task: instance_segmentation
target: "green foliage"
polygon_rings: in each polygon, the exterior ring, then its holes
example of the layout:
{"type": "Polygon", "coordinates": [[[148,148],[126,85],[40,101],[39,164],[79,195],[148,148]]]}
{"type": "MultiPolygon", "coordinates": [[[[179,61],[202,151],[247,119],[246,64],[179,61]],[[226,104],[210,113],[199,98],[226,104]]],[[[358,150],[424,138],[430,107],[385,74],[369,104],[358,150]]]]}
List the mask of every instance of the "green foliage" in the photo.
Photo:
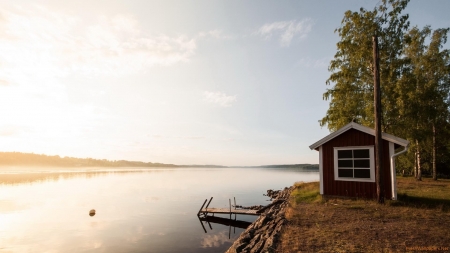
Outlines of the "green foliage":
{"type": "Polygon", "coordinates": [[[380,75],[382,94],[382,103],[384,107],[384,112],[382,126],[385,130],[396,121],[391,115],[397,112],[395,87],[390,84],[398,79],[401,74],[398,67],[402,65],[402,49],[403,35],[409,27],[408,15],[399,15],[407,5],[408,0],[394,1],[383,1],[382,5],[372,11],[368,11],[362,8],[357,12],[346,11],[340,28],[335,30],[342,39],[337,43],[337,52],[328,69],[332,73],[327,81],[327,85],[335,84],[333,88],[327,89],[323,96],[325,100],[330,100],[330,106],[325,117],[320,120],[321,127],[327,125],[332,132],[352,121],[372,127],[374,123],[373,92],[373,71],[372,36],[376,34],[379,38],[380,60],[380,75]]]}
{"type": "Polygon", "coordinates": [[[410,29],[408,14],[401,13],[406,9],[409,0],[384,0],[379,6],[370,11],[361,8],[358,12],[347,11],[344,15],[341,25],[336,31],[341,38],[337,45],[337,51],[329,67],[331,74],[325,84],[332,86],[324,92],[323,99],[331,101],[326,116],[319,121],[321,126],[327,126],[332,132],[353,121],[370,127],[374,127],[373,86],[373,57],[372,36],[377,35],[379,39],[380,63],[380,78],[382,98],[382,131],[408,139],[411,143],[410,152],[398,159],[398,169],[410,171],[414,164],[414,151],[420,147],[422,167],[431,171],[432,151],[436,149],[436,158],[438,170],[448,172],[448,167],[444,162],[450,161],[450,147],[447,140],[450,136],[450,51],[443,48],[447,41],[448,28],[432,30],[429,25],[420,30],[417,26],[410,29]],[[434,126],[436,130],[436,143],[432,141],[434,126]]]}

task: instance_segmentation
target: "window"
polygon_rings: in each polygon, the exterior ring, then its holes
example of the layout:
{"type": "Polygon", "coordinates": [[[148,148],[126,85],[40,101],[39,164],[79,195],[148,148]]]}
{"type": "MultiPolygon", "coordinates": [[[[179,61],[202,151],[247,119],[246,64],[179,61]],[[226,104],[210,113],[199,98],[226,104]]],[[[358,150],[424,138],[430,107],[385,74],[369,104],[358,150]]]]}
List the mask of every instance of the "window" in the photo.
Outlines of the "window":
{"type": "Polygon", "coordinates": [[[356,147],[334,147],[334,166],[335,180],[350,181],[375,182],[374,155],[374,146],[360,146],[356,147]]]}

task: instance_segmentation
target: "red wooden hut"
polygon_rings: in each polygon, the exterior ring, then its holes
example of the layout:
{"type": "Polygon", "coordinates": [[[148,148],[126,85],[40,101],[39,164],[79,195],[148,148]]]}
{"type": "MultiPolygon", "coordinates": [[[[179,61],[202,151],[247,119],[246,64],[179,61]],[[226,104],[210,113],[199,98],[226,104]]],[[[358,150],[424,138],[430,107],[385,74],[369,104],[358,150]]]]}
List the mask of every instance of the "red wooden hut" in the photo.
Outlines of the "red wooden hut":
{"type": "MultiPolygon", "coordinates": [[[[320,195],[339,196],[369,198],[377,198],[375,178],[375,130],[352,122],[318,141],[310,146],[310,148],[319,151],[320,195]]],[[[407,151],[409,141],[386,133],[382,133],[382,158],[383,180],[386,199],[397,199],[396,174],[394,157],[407,151]],[[403,149],[397,153],[394,152],[403,146],[403,149]]]]}

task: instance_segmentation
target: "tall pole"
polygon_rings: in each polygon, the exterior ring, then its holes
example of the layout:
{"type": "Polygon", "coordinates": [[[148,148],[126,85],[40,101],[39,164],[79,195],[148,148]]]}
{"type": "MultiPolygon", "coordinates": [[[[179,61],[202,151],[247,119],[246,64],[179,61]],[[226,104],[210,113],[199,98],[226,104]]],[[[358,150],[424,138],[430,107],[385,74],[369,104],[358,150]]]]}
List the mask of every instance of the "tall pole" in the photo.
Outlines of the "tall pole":
{"type": "Polygon", "coordinates": [[[379,60],[378,39],[376,35],[372,36],[373,43],[373,48],[374,84],[374,102],[375,124],[375,154],[376,176],[377,198],[379,204],[384,204],[384,195],[383,176],[382,169],[383,171],[382,160],[382,144],[381,121],[381,96],[380,83],[379,60]]]}

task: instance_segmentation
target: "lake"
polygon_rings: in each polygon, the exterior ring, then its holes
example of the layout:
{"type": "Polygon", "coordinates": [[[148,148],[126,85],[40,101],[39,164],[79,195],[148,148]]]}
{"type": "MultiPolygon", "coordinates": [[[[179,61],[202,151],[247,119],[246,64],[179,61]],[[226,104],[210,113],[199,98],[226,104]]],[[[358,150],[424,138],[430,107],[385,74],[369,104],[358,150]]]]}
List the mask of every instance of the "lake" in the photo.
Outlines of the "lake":
{"type": "MultiPolygon", "coordinates": [[[[263,196],[267,189],[277,190],[301,181],[318,181],[319,177],[318,172],[309,172],[293,169],[240,168],[183,168],[179,169],[163,168],[122,168],[118,169],[100,168],[73,168],[0,168],[0,252],[156,252],[160,253],[189,252],[225,252],[244,229],[213,223],[201,222],[196,214],[205,200],[214,197],[209,207],[229,207],[229,199],[236,198],[236,204],[245,206],[270,204],[268,197],[263,196]],[[91,209],[97,210],[94,216],[88,215],[91,209]]],[[[238,215],[237,220],[252,222],[257,217],[238,215]]]]}

